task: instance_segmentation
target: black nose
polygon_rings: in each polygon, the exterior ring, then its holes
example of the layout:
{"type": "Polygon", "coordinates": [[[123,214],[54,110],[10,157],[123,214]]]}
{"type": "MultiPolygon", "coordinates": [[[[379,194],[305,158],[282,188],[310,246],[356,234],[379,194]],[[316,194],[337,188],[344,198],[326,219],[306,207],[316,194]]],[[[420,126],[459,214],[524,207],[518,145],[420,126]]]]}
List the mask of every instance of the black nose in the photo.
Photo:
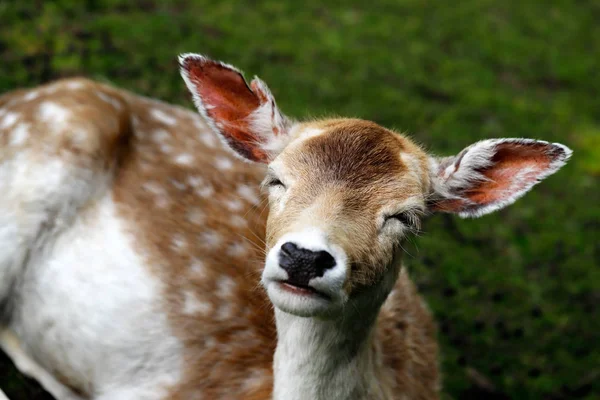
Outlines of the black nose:
{"type": "Polygon", "coordinates": [[[288,279],[291,283],[301,285],[308,285],[309,281],[314,278],[323,276],[326,270],[334,267],[337,264],[331,254],[326,251],[313,251],[300,248],[295,244],[290,242],[286,242],[281,247],[279,258],[279,264],[288,274],[288,279]]]}

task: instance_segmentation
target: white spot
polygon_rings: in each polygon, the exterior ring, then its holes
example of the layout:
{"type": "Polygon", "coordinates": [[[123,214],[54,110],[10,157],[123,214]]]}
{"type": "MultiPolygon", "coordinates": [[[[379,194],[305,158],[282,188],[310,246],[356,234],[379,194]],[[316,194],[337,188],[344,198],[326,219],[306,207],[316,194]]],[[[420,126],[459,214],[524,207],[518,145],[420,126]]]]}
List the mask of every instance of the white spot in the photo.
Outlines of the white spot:
{"type": "Polygon", "coordinates": [[[12,130],[10,138],[10,145],[15,146],[19,146],[25,143],[25,142],[29,136],[29,128],[27,124],[22,123],[18,125],[12,130]]]}
{"type": "Polygon", "coordinates": [[[57,130],[59,130],[64,127],[71,114],[67,108],[50,101],[45,101],[40,105],[39,110],[39,117],[57,130]]]}
{"type": "Polygon", "coordinates": [[[140,135],[137,131],[140,125],[140,120],[138,116],[134,115],[131,118],[134,129],[136,129],[136,136],[140,136],[140,135]]]}
{"type": "Polygon", "coordinates": [[[188,219],[192,224],[199,225],[203,224],[205,220],[205,215],[200,210],[196,209],[195,209],[188,212],[187,217],[188,219]]]}
{"type": "Polygon", "coordinates": [[[222,299],[227,299],[231,297],[236,286],[235,281],[231,277],[224,275],[219,278],[216,284],[217,292],[217,296],[222,299]]]}
{"type": "Polygon", "coordinates": [[[74,129],[71,133],[71,138],[75,144],[79,144],[80,145],[86,143],[88,140],[88,131],[85,129],[74,129]]]}
{"type": "Polygon", "coordinates": [[[156,182],[152,181],[148,181],[150,182],[146,182],[142,185],[143,189],[144,189],[156,195],[162,195],[166,194],[166,190],[161,185],[156,182]]]}
{"type": "Polygon", "coordinates": [[[170,179],[171,184],[177,189],[183,191],[186,187],[185,183],[179,181],[175,179],[170,179]]]}
{"type": "Polygon", "coordinates": [[[53,84],[53,85],[46,87],[44,91],[46,95],[50,94],[50,95],[55,93],[58,91],[59,87],[59,85],[57,84],[53,84]]]}
{"type": "Polygon", "coordinates": [[[237,211],[241,211],[243,208],[243,204],[240,200],[234,199],[230,200],[228,200],[224,201],[225,206],[231,211],[235,212],[237,211]]]}
{"type": "Polygon", "coordinates": [[[206,268],[203,262],[195,258],[194,258],[191,263],[190,265],[190,269],[194,274],[198,276],[203,277],[206,275],[206,268]]]}
{"type": "Polygon", "coordinates": [[[155,203],[157,207],[161,208],[165,208],[169,205],[169,200],[167,196],[167,192],[164,187],[163,187],[156,182],[147,182],[142,185],[143,189],[155,195],[155,203]]]}
{"type": "Polygon", "coordinates": [[[205,344],[204,347],[206,348],[210,348],[217,347],[219,344],[215,338],[214,337],[210,337],[205,340],[205,344]]]}
{"type": "Polygon", "coordinates": [[[191,154],[187,153],[183,153],[178,155],[175,157],[175,163],[182,165],[189,166],[193,164],[194,158],[191,154]]]}
{"type": "Polygon", "coordinates": [[[72,90],[77,90],[82,89],[86,86],[80,81],[71,81],[67,83],[66,82],[65,86],[67,89],[72,90]]]}
{"type": "Polygon", "coordinates": [[[229,246],[227,250],[227,255],[231,257],[241,257],[247,254],[248,252],[248,247],[241,243],[234,243],[229,246]]]}
{"type": "Polygon", "coordinates": [[[220,320],[227,320],[232,318],[233,314],[233,306],[232,302],[228,301],[226,301],[221,303],[218,309],[217,314],[217,318],[220,320]]]}
{"type": "Polygon", "coordinates": [[[5,129],[9,128],[14,125],[17,122],[19,115],[18,113],[8,111],[5,115],[0,123],[0,129],[5,129]]]}
{"type": "Polygon", "coordinates": [[[213,134],[207,132],[200,134],[200,141],[210,148],[215,148],[217,144],[217,140],[213,134]]]}
{"type": "MultiPolygon", "coordinates": [[[[255,369],[250,371],[248,377],[244,379],[242,386],[242,391],[249,391],[258,389],[262,387],[267,380],[269,376],[265,371],[259,369],[255,369]]],[[[243,342],[247,343],[246,341],[243,342]]]]}
{"type": "Polygon", "coordinates": [[[196,176],[190,176],[188,179],[188,184],[193,187],[196,188],[204,184],[204,181],[202,177],[196,176]]]}
{"type": "Polygon", "coordinates": [[[158,208],[167,208],[169,204],[169,201],[167,197],[163,196],[160,196],[155,199],[155,203],[158,208]]]}
{"type": "Polygon", "coordinates": [[[38,90],[32,90],[23,97],[24,100],[27,101],[31,101],[37,98],[40,94],[38,90]]]}
{"type": "Polygon", "coordinates": [[[152,136],[152,140],[158,143],[161,143],[167,141],[170,137],[170,136],[169,132],[163,129],[157,129],[153,131],[152,136]]]}
{"type": "Polygon", "coordinates": [[[156,120],[167,125],[171,126],[175,125],[177,121],[176,118],[169,115],[163,111],[155,108],[156,109],[152,109],[151,114],[156,120]]]}
{"type": "Polygon", "coordinates": [[[237,193],[243,198],[252,204],[257,205],[260,203],[260,199],[255,190],[249,186],[247,185],[241,185],[237,187],[237,193]]]}
{"type": "Polygon", "coordinates": [[[180,251],[185,250],[187,246],[187,242],[184,236],[179,234],[177,234],[173,236],[172,241],[173,248],[178,251],[180,251]]]}
{"type": "Polygon", "coordinates": [[[238,215],[234,215],[230,217],[230,221],[231,225],[232,225],[239,228],[244,228],[248,226],[248,224],[247,220],[242,217],[238,215]]]}
{"type": "Polygon", "coordinates": [[[173,147],[171,145],[162,143],[164,144],[162,144],[160,145],[160,149],[163,153],[168,154],[169,154],[173,151],[173,147]]]}
{"type": "Polygon", "coordinates": [[[233,162],[229,158],[223,157],[219,157],[215,159],[215,163],[216,167],[220,170],[229,170],[234,167],[233,166],[233,162]]]}
{"type": "Polygon", "coordinates": [[[189,315],[200,314],[204,315],[208,315],[212,310],[212,305],[208,302],[204,302],[200,301],[194,292],[188,289],[184,293],[184,305],[183,310],[184,314],[189,315]]]}
{"type": "Polygon", "coordinates": [[[219,246],[222,242],[222,237],[216,232],[208,231],[200,235],[200,241],[204,247],[214,247],[219,246]]]}
{"type": "Polygon", "coordinates": [[[212,186],[207,184],[207,185],[197,189],[196,191],[197,195],[203,198],[207,198],[213,195],[215,191],[213,187],[212,186]]]}
{"type": "Polygon", "coordinates": [[[95,94],[103,101],[109,104],[117,110],[121,110],[121,105],[119,101],[103,92],[100,91],[96,91],[95,94]]]}
{"type": "Polygon", "coordinates": [[[152,168],[151,164],[149,162],[145,161],[141,161],[139,165],[140,165],[141,170],[145,172],[149,172],[152,168]]]}

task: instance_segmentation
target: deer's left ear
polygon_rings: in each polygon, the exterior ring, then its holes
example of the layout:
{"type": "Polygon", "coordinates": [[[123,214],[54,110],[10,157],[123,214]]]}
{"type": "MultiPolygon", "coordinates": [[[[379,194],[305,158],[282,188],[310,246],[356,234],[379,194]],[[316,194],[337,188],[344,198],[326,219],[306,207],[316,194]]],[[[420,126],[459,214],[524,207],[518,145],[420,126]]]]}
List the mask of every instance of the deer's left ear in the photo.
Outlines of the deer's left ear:
{"type": "Polygon", "coordinates": [[[554,173],[564,165],[571,155],[572,151],[562,144],[526,139],[493,139],[478,142],[468,147],[456,156],[441,158],[431,158],[430,162],[434,193],[431,197],[429,206],[432,211],[456,213],[463,217],[476,217],[493,212],[513,203],[543,179],[554,173]]]}
{"type": "Polygon", "coordinates": [[[264,82],[256,78],[248,85],[240,71],[233,66],[196,54],[184,54],[179,56],[180,72],[193,97],[197,109],[217,135],[239,156],[250,161],[268,163],[283,149],[288,142],[287,134],[291,125],[290,121],[280,112],[270,91],[264,82]]]}

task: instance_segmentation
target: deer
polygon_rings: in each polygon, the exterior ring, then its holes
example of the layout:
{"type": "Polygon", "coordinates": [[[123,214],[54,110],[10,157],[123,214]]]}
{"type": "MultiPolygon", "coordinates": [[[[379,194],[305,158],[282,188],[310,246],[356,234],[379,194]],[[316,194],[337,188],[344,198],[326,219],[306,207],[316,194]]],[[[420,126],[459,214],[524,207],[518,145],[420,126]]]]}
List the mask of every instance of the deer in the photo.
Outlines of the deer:
{"type": "Polygon", "coordinates": [[[402,264],[404,242],[418,231],[423,218],[440,211],[475,218],[506,207],[565,164],[573,152],[563,144],[523,138],[484,139],[465,148],[455,156],[439,157],[428,153],[407,136],[364,119],[330,118],[297,121],[282,113],[265,82],[256,77],[249,83],[238,68],[192,52],[179,57],[180,72],[198,112],[84,78],[64,78],[34,88],[13,90],[0,98],[0,346],[20,371],[36,380],[58,400],[195,399],[299,400],[304,399],[439,399],[441,389],[435,321],[402,264]]]}

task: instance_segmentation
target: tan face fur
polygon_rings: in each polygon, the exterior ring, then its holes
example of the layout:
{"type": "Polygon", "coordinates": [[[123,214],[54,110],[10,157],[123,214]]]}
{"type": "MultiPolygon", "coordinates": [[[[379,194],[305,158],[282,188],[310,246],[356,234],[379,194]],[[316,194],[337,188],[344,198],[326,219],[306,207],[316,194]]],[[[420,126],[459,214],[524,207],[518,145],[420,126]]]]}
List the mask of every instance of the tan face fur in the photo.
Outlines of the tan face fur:
{"type": "Polygon", "coordinates": [[[340,247],[347,257],[347,276],[343,287],[348,296],[362,287],[374,285],[380,280],[385,268],[390,265],[400,242],[415,226],[405,226],[396,219],[385,219],[390,216],[405,213],[413,216],[413,224],[418,225],[417,217],[425,210],[425,201],[429,188],[429,179],[426,154],[408,139],[368,121],[349,119],[334,119],[298,125],[291,134],[293,140],[270,165],[265,185],[273,178],[279,179],[285,186],[264,187],[269,192],[270,210],[267,226],[267,250],[271,250],[283,235],[310,229],[317,229],[323,231],[328,241],[340,247]]]}

